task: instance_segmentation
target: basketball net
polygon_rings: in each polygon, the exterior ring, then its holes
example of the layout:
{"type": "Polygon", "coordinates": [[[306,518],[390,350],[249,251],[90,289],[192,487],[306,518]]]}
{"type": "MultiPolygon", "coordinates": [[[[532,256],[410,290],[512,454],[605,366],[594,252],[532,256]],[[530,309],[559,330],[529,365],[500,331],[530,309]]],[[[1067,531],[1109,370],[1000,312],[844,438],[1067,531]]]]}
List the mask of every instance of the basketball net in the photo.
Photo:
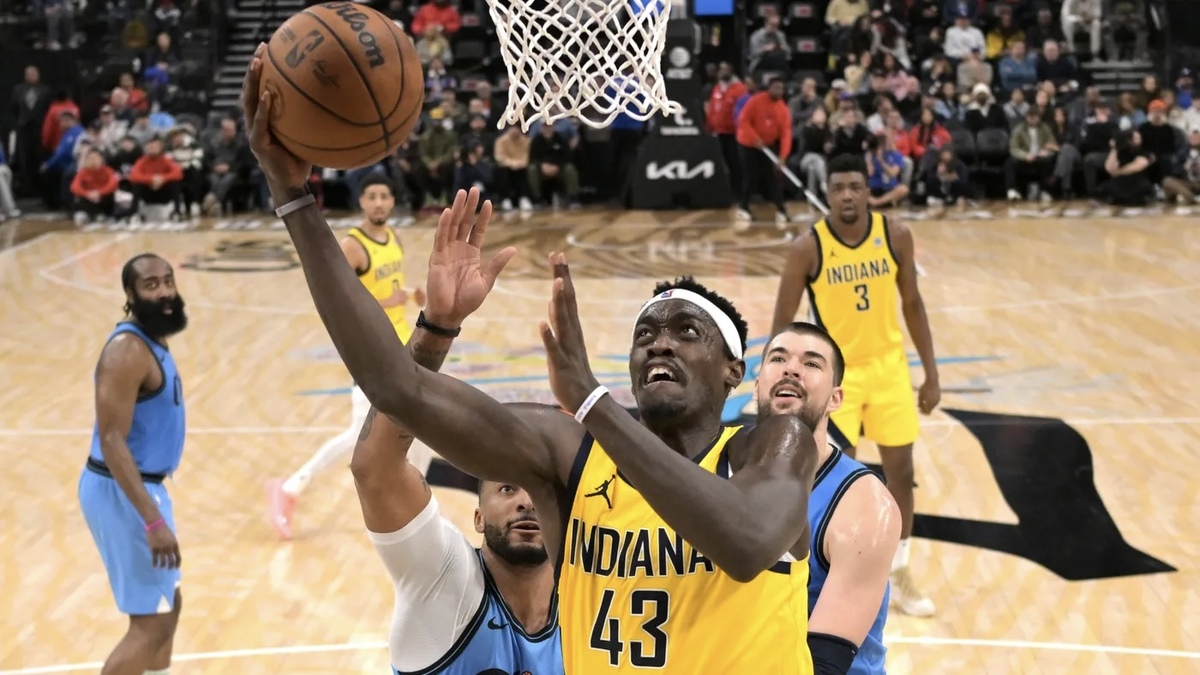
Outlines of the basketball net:
{"type": "Polygon", "coordinates": [[[622,112],[642,122],[657,114],[674,114],[682,108],[667,97],[661,62],[673,0],[489,0],[489,8],[509,76],[509,98],[498,126],[519,125],[525,133],[539,119],[547,125],[564,118],[575,118],[593,128],[605,128],[622,112]]]}

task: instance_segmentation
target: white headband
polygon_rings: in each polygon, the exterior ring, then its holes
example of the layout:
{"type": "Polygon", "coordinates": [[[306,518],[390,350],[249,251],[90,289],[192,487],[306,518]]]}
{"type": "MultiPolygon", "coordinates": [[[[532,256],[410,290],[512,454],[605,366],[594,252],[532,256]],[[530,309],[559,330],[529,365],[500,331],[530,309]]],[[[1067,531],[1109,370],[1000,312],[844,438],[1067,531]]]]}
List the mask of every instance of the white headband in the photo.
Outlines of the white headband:
{"type": "Polygon", "coordinates": [[[659,302],[674,299],[679,299],[692,304],[706,314],[714,321],[726,344],[735,359],[741,359],[743,355],[740,337],[732,319],[723,311],[710,301],[697,293],[684,289],[670,289],[652,298],[643,305],[637,316],[638,321],[651,306],[659,302]]]}

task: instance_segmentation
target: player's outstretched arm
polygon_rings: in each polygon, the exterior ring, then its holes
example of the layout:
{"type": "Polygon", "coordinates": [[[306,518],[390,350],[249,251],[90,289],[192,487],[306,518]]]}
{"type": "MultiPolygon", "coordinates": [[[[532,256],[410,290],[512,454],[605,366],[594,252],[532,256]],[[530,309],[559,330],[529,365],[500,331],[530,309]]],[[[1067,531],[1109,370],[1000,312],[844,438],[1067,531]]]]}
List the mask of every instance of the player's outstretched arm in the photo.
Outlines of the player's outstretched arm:
{"type": "Polygon", "coordinates": [[[940,400],[940,386],[932,335],[925,306],[918,285],[915,258],[915,246],[911,230],[901,222],[889,218],[889,238],[893,245],[899,267],[897,281],[902,302],[902,312],[907,327],[923,365],[924,379],[918,394],[918,402],[921,412],[928,414],[935,408],[940,400]]]}
{"type": "MultiPolygon", "coordinates": [[[[557,483],[565,482],[571,461],[557,462],[554,448],[576,448],[555,435],[564,431],[526,422],[523,417],[471,386],[421,368],[401,343],[382,309],[349,267],[333,233],[315,205],[309,204],[285,215],[284,220],[304,270],[309,289],[320,316],[346,367],[374,406],[397,421],[448,460],[478,477],[524,485],[538,478],[557,483]]],[[[275,203],[282,206],[308,194],[305,186],[312,167],[275,142],[269,129],[270,94],[259,89],[263,44],[259,47],[244,79],[242,99],[246,114],[250,146],[263,171],[275,203]]],[[[492,208],[485,203],[478,227],[474,211],[479,196],[469,202],[461,191],[453,208],[444,214],[438,230],[440,238],[451,228],[465,232],[476,257],[452,260],[447,272],[471,277],[489,289],[506,258],[499,255],[485,268],[480,267],[477,244],[492,208]]],[[[445,329],[458,329],[457,325],[435,324],[439,319],[431,316],[428,321],[445,329]]]]}
{"type": "MultiPolygon", "coordinates": [[[[814,636],[832,636],[859,647],[865,639],[881,608],[901,530],[900,511],[883,483],[871,475],[866,475],[852,483],[839,502],[817,547],[828,563],[828,575],[809,620],[808,627],[811,643],[814,636]]],[[[824,640],[825,645],[836,645],[837,641],[824,640]]],[[[853,658],[853,653],[845,653],[843,657],[853,658]]]]}
{"type": "MultiPolygon", "coordinates": [[[[748,582],[773,565],[799,541],[807,531],[807,502],[817,463],[817,448],[812,434],[797,417],[786,415],[774,416],[762,422],[742,441],[745,461],[729,481],[697,466],[691,459],[675,451],[633,417],[610,396],[602,396],[584,416],[584,426],[659,515],[682,536],[734,579],[748,582]]],[[[598,385],[588,363],[573,287],[564,255],[551,255],[554,276],[550,323],[541,325],[548,356],[551,386],[559,402],[567,411],[577,411],[598,385]]]]}
{"type": "Polygon", "coordinates": [[[147,491],[126,440],[132,424],[137,399],[143,383],[153,368],[158,365],[149,349],[139,337],[130,333],[122,333],[110,340],[103,349],[96,371],[95,405],[102,457],[113,478],[149,529],[147,533],[155,566],[170,568],[178,567],[181,559],[176,538],[165,524],[154,500],[147,491]]]}
{"type": "Polygon", "coordinates": [[[781,276],[772,323],[772,335],[777,334],[794,321],[811,273],[816,266],[818,257],[816,238],[810,229],[801,235],[790,247],[781,276]]]}

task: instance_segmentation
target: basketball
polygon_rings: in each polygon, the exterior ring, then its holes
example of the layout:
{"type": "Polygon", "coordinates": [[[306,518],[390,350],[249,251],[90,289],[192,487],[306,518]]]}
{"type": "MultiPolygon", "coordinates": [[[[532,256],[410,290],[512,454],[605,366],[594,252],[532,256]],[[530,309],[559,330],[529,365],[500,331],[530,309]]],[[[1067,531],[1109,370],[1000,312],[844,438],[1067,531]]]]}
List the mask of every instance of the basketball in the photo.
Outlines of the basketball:
{"type": "Polygon", "coordinates": [[[424,73],[412,41],[394,21],[367,6],[351,2],[333,2],[310,7],[290,17],[270,38],[263,61],[261,86],[272,94],[271,129],[276,139],[296,156],[321,168],[352,169],[377,163],[405,141],[420,118],[424,100],[424,73]]]}

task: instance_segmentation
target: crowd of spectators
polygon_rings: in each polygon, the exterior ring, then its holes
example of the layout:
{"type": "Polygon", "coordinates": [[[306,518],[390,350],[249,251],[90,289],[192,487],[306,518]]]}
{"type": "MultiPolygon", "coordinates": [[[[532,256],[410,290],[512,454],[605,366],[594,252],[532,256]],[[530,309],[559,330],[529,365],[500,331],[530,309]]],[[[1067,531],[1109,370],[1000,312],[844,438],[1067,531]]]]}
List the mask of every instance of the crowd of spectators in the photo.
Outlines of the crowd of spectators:
{"type": "MultiPolygon", "coordinates": [[[[1086,197],[1120,204],[1167,198],[1191,201],[1200,185],[1200,97],[1192,97],[1192,73],[1184,68],[1166,87],[1149,75],[1140,88],[1107,101],[1088,81],[1080,62],[1145,56],[1147,48],[1144,0],[831,0],[825,5],[829,62],[825,71],[790,72],[792,44],[776,5],[760,5],[764,20],[748,38],[745,64],[712,64],[713,81],[705,115],[707,129],[719,138],[739,205],[737,218],[748,221],[750,199],[759,189],[787,221],[776,170],[756,147],[771,146],[818,197],[826,191],[826,160],[840,153],[861,153],[867,162],[873,205],[956,203],[992,196],[1014,200],[1086,197]]],[[[36,193],[48,208],[69,211],[79,223],[99,219],[183,219],[272,207],[236,116],[172,114],[180,29],[199,0],[106,0],[112,27],[145,43],[143,51],[95,106],[81,105],[65,92],[43,82],[32,65],[13,92],[8,120],[15,139],[7,156],[0,146],[0,219],[18,214],[13,192],[36,193]]],[[[389,174],[412,210],[443,206],[458,188],[479,187],[503,210],[527,212],[541,205],[577,207],[585,190],[620,201],[647,125],[622,115],[601,136],[599,155],[594,131],[569,118],[530,129],[496,128],[505,101],[488,78],[455,70],[455,61],[473,57],[460,36],[478,26],[482,1],[470,12],[447,0],[410,6],[403,0],[369,1],[412,33],[425,73],[427,105],[416,131],[393,155],[373,166],[342,173],[316,167],[310,184],[324,204],[355,205],[358,185],[369,173],[389,174]]],[[[33,7],[47,21],[47,50],[70,43],[73,0],[44,0],[33,7]]]]}
{"type": "MultiPolygon", "coordinates": [[[[812,192],[824,196],[827,159],[844,153],[861,154],[867,164],[873,205],[963,203],[984,197],[1004,197],[1012,201],[1086,198],[1121,205],[1141,205],[1158,198],[1191,203],[1200,185],[1200,97],[1194,97],[1192,70],[1182,67],[1167,84],[1148,74],[1137,89],[1106,99],[1081,64],[1147,57],[1146,8],[1141,0],[1067,0],[1058,3],[1011,0],[829,0],[825,14],[830,50],[827,71],[790,73],[784,20],[772,6],[763,7],[763,23],[751,36],[747,74],[739,79],[728,63],[718,68],[707,106],[709,130],[720,138],[740,202],[739,219],[749,221],[749,196],[762,185],[759,146],[773,147],[812,192]],[[787,100],[770,115],[750,114],[756,97],[787,100]]],[[[777,205],[779,223],[787,221],[786,210],[777,205]]]]}

